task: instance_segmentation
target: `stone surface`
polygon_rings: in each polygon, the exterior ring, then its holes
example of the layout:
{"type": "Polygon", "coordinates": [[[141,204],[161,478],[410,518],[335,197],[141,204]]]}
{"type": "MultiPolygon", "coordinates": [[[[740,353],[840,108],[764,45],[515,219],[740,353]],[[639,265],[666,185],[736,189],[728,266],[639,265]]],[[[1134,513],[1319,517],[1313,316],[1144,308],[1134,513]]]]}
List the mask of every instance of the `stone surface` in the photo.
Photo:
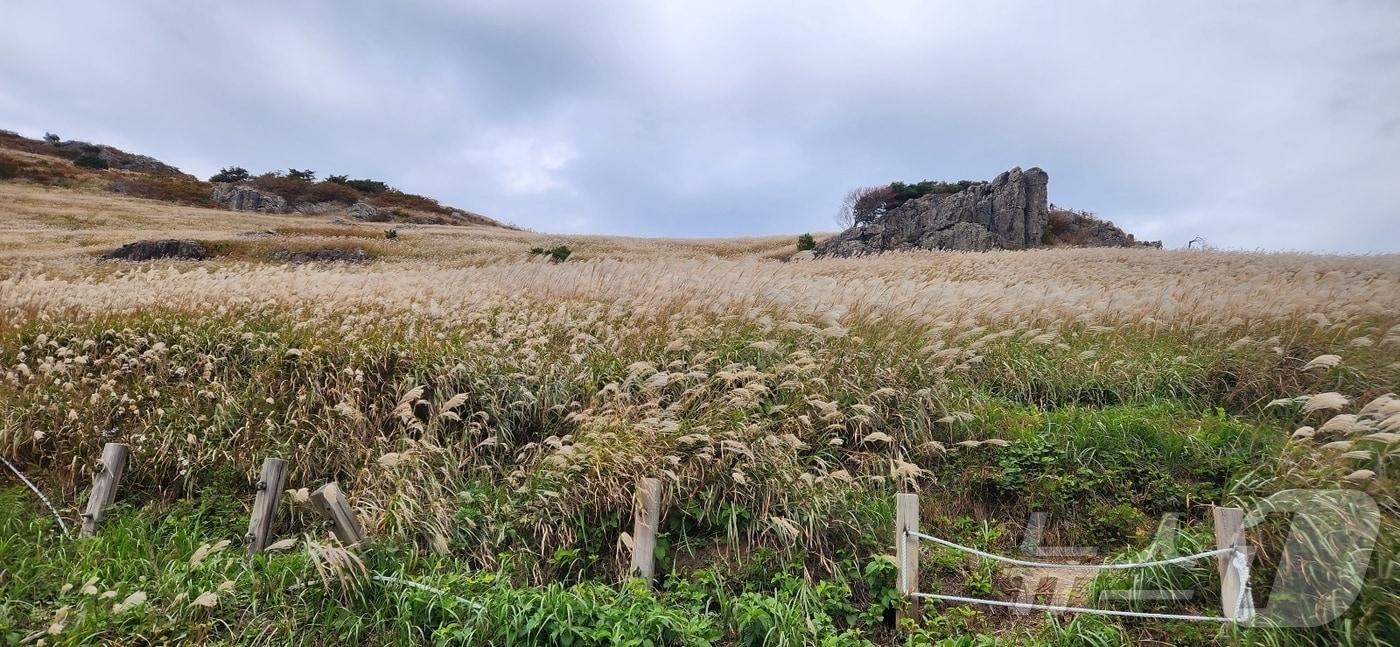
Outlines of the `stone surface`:
{"type": "Polygon", "coordinates": [[[168,258],[199,260],[209,258],[210,254],[202,245],[193,240],[171,239],[162,240],[145,240],[128,243],[102,257],[106,259],[118,260],[141,261],[168,258]]]}
{"type": "Polygon", "coordinates": [[[1021,169],[1017,167],[1001,174],[989,182],[979,183],[954,193],[936,193],[909,200],[881,214],[868,224],[858,225],[822,242],[814,251],[816,256],[849,256],[910,249],[948,249],[974,251],[994,249],[1024,249],[1042,246],[1048,214],[1047,185],[1049,176],[1039,168],[1021,169]]]}
{"type": "Polygon", "coordinates": [[[214,202],[232,210],[271,213],[284,213],[288,211],[288,202],[283,198],[275,194],[262,191],[250,186],[231,183],[215,183],[211,189],[210,196],[214,202]]]}
{"type": "Polygon", "coordinates": [[[292,205],[291,210],[296,213],[310,215],[319,215],[329,213],[338,212],[346,208],[344,202],[328,201],[323,202],[302,202],[292,205]]]}
{"type": "Polygon", "coordinates": [[[394,214],[388,210],[382,209],[378,209],[363,201],[359,201],[350,206],[347,211],[348,215],[357,220],[369,222],[389,222],[394,220],[394,214]]]}

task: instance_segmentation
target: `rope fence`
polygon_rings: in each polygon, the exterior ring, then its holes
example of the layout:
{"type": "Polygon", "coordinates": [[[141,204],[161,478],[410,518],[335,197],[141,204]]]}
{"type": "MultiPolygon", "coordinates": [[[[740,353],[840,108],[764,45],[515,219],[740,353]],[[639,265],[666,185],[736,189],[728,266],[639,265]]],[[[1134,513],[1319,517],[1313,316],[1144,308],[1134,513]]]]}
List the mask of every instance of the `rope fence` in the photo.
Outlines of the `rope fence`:
{"type": "Polygon", "coordinates": [[[1213,511],[1217,543],[1216,549],[1174,558],[1130,563],[1070,564],[1022,560],[986,552],[918,531],[918,497],[914,494],[896,494],[896,559],[899,570],[898,586],[900,593],[911,600],[910,615],[918,616],[918,601],[923,599],[1064,613],[1079,613],[1138,618],[1203,622],[1248,623],[1253,617],[1253,605],[1249,582],[1248,554],[1243,548],[1243,509],[1218,507],[1213,511]],[[1222,616],[1209,616],[1129,611],[975,598],[919,591],[919,544],[922,540],[969,554],[1003,563],[1026,567],[1092,571],[1137,569],[1179,564],[1215,558],[1221,579],[1222,616]]]}

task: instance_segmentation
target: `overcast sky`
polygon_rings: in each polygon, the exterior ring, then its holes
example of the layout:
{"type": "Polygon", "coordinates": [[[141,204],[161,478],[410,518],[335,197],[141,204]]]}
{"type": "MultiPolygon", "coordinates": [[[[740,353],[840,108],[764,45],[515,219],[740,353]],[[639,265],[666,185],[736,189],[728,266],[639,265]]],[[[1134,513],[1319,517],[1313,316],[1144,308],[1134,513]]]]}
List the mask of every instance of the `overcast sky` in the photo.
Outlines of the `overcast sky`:
{"type": "Polygon", "coordinates": [[[105,2],[81,3],[5,0],[0,10],[0,127],[36,137],[47,131],[149,154],[203,177],[228,164],[256,171],[291,167],[377,179],[539,231],[691,236],[790,233],[836,229],[831,217],[846,189],[900,179],[987,179],[1014,165],[1047,169],[1053,203],[1096,211],[1140,236],[1179,246],[1198,234],[1221,247],[1363,252],[1400,250],[1400,3],[1393,0],[1225,2],[662,2],[105,2]]]}

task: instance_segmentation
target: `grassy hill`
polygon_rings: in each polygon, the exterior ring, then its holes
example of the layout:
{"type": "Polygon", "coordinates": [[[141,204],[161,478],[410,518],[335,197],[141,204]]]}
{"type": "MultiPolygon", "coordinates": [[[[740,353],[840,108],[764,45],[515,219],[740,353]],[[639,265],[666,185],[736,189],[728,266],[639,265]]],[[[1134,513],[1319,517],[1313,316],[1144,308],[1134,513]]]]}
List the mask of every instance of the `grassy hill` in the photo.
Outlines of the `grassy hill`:
{"type": "MultiPolygon", "coordinates": [[[[127,442],[133,454],[112,510],[91,540],[65,535],[47,508],[5,469],[0,492],[0,637],[13,643],[294,644],[945,644],[1384,644],[1400,634],[1400,512],[1395,477],[1400,443],[1400,258],[1083,248],[977,253],[930,252],[785,264],[795,238],[675,240],[546,235],[488,226],[410,226],[343,224],[334,216],[248,214],[114,195],[84,171],[70,182],[0,181],[0,455],[31,477],[70,527],[77,518],[104,442],[127,442]],[[901,623],[893,562],[894,493],[919,492],[923,530],[984,550],[1018,556],[1032,512],[1048,513],[1041,544],[1096,548],[1095,561],[1212,549],[1212,505],[1248,506],[1292,488],[1363,491],[1379,505],[1382,529],[1358,599],[1338,621],[1300,629],[1011,613],[987,607],[925,604],[923,620],[901,623]],[[663,482],[657,591],[626,578],[635,483],[646,476],[663,482]],[[274,527],[280,550],[245,560],[241,547],[261,459],[284,457],[291,472],[274,527]],[[371,537],[362,547],[339,547],[304,501],[305,491],[336,479],[371,537]],[[196,238],[217,252],[211,260],[132,263],[95,258],[130,239],[196,238]],[[271,250],[364,247],[370,263],[285,265],[271,250]],[[1163,514],[1180,514],[1171,546],[1153,545],[1163,514]],[[550,263],[529,250],[564,245],[573,254],[550,263]]],[[[1218,578],[1210,561],[1131,574],[1086,575],[1069,601],[1091,607],[1218,615],[1218,578]],[[1111,602],[1099,590],[1188,589],[1190,599],[1111,602]]],[[[922,590],[1007,600],[1047,583],[1043,575],[924,545],[922,590]]],[[[1279,563],[1286,523],[1266,523],[1249,532],[1260,604],[1279,563]]]]}

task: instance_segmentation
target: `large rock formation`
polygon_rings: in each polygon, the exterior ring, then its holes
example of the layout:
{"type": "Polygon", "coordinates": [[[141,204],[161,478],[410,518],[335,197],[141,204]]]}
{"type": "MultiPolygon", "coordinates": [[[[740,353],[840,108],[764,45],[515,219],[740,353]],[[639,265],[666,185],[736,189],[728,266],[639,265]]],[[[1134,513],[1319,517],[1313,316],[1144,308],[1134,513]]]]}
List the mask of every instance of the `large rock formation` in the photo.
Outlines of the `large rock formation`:
{"type": "Polygon", "coordinates": [[[1047,202],[1048,173],[1039,168],[1021,169],[1017,167],[999,175],[990,182],[934,183],[922,190],[932,192],[900,202],[898,198],[886,198],[853,227],[818,244],[814,251],[816,256],[852,256],[899,250],[928,249],[983,251],[994,249],[1014,250],[1061,245],[1106,247],[1162,246],[1160,242],[1140,242],[1111,223],[1082,212],[1054,209],[1047,202]]]}
{"type": "Polygon", "coordinates": [[[948,249],[982,251],[993,249],[1022,249],[1041,246],[1048,217],[1047,185],[1049,176],[1039,168],[1022,169],[1018,167],[998,175],[993,181],[974,184],[963,190],[951,193],[933,193],[906,201],[877,216],[870,222],[853,227],[819,244],[815,250],[817,256],[851,256],[895,250],[922,249],[948,249]]]}
{"type": "Polygon", "coordinates": [[[278,195],[260,190],[247,185],[228,183],[215,183],[210,191],[210,196],[213,201],[230,209],[241,211],[252,211],[268,213],[284,213],[290,209],[287,200],[278,195]]]}

